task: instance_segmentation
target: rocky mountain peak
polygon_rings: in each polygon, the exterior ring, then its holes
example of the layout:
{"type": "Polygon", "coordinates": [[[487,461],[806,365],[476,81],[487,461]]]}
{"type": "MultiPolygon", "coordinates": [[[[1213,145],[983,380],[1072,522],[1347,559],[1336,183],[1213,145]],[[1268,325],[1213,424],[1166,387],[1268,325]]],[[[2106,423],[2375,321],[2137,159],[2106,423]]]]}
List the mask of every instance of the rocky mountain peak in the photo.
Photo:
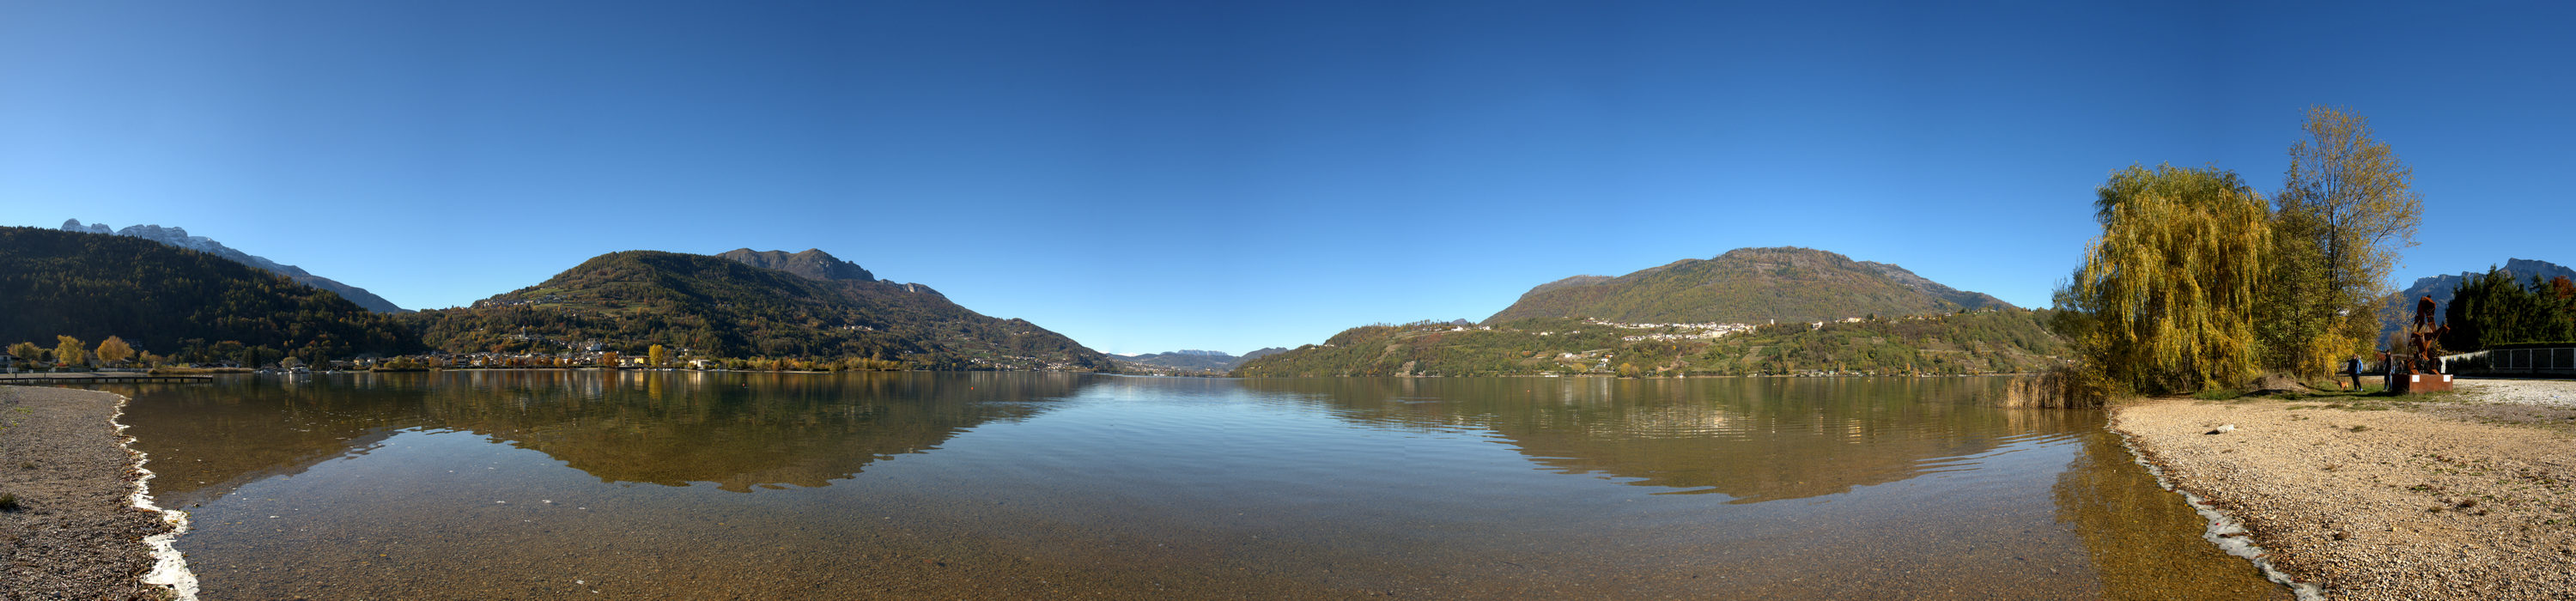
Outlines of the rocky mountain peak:
{"type": "Polygon", "coordinates": [[[720,253],[718,257],[761,268],[785,271],[808,279],[826,281],[844,280],[851,281],[875,281],[873,274],[854,263],[842,260],[816,248],[794,253],[776,250],[755,252],[748,247],[720,253]]]}

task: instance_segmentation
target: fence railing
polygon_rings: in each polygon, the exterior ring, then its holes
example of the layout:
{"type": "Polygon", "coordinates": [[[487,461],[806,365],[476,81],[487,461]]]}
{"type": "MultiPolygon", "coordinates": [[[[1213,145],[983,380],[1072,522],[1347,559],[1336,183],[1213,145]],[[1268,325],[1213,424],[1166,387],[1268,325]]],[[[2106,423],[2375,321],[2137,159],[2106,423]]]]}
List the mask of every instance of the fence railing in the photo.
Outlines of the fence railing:
{"type": "Polygon", "coordinates": [[[2493,349],[2444,357],[2452,370],[2462,374],[2479,375],[2576,375],[2576,346],[2548,347],[2493,349]]]}

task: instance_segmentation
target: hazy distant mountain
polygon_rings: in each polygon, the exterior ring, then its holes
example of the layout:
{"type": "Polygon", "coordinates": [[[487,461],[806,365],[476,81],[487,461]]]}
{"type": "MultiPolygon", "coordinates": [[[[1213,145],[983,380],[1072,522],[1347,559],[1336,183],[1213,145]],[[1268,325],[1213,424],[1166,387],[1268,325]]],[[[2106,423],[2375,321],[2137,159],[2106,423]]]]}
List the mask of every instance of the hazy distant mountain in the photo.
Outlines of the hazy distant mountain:
{"type": "Polygon", "coordinates": [[[310,273],[296,266],[282,264],[266,258],[248,254],[202,236],[191,236],[183,228],[152,225],[138,225],[115,230],[104,224],[81,224],[76,218],[65,222],[60,229],[65,231],[120,235],[147,239],[169,245],[213,254],[230,260],[285,276],[297,282],[331,291],[368,310],[389,313],[409,312],[366,290],[310,273]]]}
{"type": "Polygon", "coordinates": [[[595,257],[537,285],[485,299],[466,308],[422,311],[419,315],[428,344],[456,352],[499,349],[551,351],[567,341],[598,340],[613,350],[637,351],[652,343],[693,349],[700,354],[724,357],[896,358],[936,369],[1105,369],[1112,366],[1107,356],[1024,320],[988,317],[958,305],[926,286],[869,279],[814,277],[866,273],[825,253],[811,250],[793,255],[740,252],[717,256],[648,251],[617,252],[595,257]],[[743,258],[805,270],[806,274],[754,266],[743,258]]]}
{"type": "Polygon", "coordinates": [[[784,271],[815,280],[839,280],[874,281],[873,274],[854,263],[838,259],[817,249],[809,249],[800,253],[789,254],[782,251],[753,251],[748,248],[742,248],[715,255],[756,267],[784,271]]]}
{"type": "MultiPolygon", "coordinates": [[[[2437,316],[2446,308],[2458,287],[2467,279],[2481,275],[2484,271],[2470,271],[2457,274],[2447,274],[2421,278],[2391,298],[2397,309],[2394,313],[2396,319],[2384,324],[2381,340],[2400,330],[2413,316],[2413,303],[2424,297],[2431,297],[2437,304],[2437,316]]],[[[2499,268],[2513,276],[2516,281],[2527,285],[2535,275],[2544,281],[2561,276],[2576,279],[2576,270],[2545,261],[2512,258],[2499,268]]]]}
{"type": "Polygon", "coordinates": [[[1114,355],[1115,359],[1133,363],[1182,369],[1210,371],[1226,371],[1241,360],[1233,355],[1218,351],[1196,350],[1181,350],[1171,352],[1130,355],[1114,355]]]}
{"type": "Polygon", "coordinates": [[[1828,320],[1871,315],[1894,316],[1972,309],[2012,307],[1991,295],[1953,289],[1891,264],[1852,260],[1840,254],[1805,248],[1739,248],[1709,260],[1688,259],[1619,276],[1577,276],[1536,286],[1512,305],[1483,321],[1488,325],[1524,318],[1585,317],[1631,323],[1754,323],[1828,320]]]}
{"type": "Polygon", "coordinates": [[[1219,351],[1197,350],[1184,350],[1161,353],[1151,353],[1132,355],[1111,355],[1117,360],[1132,363],[1181,369],[1222,372],[1231,370],[1247,361],[1286,351],[1286,348],[1272,347],[1253,351],[1242,356],[1236,356],[1219,351]]]}

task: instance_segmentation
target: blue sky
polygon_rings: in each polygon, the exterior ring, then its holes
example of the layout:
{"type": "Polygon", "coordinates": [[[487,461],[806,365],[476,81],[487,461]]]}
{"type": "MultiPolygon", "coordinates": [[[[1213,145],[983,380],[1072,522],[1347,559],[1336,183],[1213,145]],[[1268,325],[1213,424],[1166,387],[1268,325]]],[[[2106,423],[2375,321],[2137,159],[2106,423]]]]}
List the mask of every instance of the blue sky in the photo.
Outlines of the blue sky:
{"type": "Polygon", "coordinates": [[[1575,274],[1614,274],[1748,246],[1803,245],[1904,266],[1940,282],[2039,307],[2093,234],[2091,188],[2129,163],[2217,164],[2275,190],[2307,105],[2336,104],[2364,115],[2415,171],[2427,216],[2399,280],[2527,258],[2576,263],[2576,207],[2563,182],[2576,160],[2576,38],[2568,5],[2117,3],[1848,4],[1669,2],[825,2],[788,4],[603,2],[0,2],[0,225],[167,224],[373,291],[405,307],[447,307],[529,285],[604,251],[822,248],[893,280],[928,284],[983,314],[1029,319],[1104,351],[1247,350],[1314,342],[1354,324],[1490,316],[1531,286],[1575,274]]]}

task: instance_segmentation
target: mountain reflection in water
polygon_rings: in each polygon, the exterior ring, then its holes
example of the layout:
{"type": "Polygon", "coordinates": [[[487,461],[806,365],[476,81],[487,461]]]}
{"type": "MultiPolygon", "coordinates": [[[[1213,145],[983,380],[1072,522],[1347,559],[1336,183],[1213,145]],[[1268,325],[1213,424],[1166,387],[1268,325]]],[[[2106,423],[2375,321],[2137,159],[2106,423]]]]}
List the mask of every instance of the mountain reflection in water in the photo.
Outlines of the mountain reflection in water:
{"type": "Polygon", "coordinates": [[[1607,380],[1522,378],[1202,379],[1023,373],[778,374],[564,371],[456,372],[225,378],[212,385],[115,387],[134,398],[125,416],[165,505],[189,508],[196,529],[178,542],[212,598],[551,598],[1290,597],[2154,598],[2267,591],[2244,562],[2209,554],[2186,510],[2101,438],[2098,412],[2003,410],[1988,403],[2004,382],[1977,378],[1607,380]]]}
{"type": "Polygon", "coordinates": [[[1669,488],[1676,494],[1721,493],[1743,504],[1813,497],[1955,469],[2008,442],[2062,437],[2094,428],[2100,414],[2083,411],[1999,409],[1990,405],[1999,390],[1993,379],[1955,378],[1613,380],[1604,378],[1247,379],[1244,387],[1325,406],[1343,419],[1395,428],[1464,428],[1490,431],[1535,463],[1562,473],[1607,475],[1634,485],[1669,488]]]}
{"type": "Polygon", "coordinates": [[[727,374],[729,386],[710,386],[704,373],[532,370],[322,375],[328,382],[233,377],[210,386],[143,386],[124,389],[153,419],[135,420],[128,434],[151,441],[154,449],[195,460],[154,463],[156,496],[185,506],[259,478],[297,474],[320,462],[366,453],[397,431],[465,431],[516,447],[539,451],[604,481],[680,486],[703,481],[734,493],[789,485],[815,487],[854,475],[879,458],[931,449],[957,433],[990,421],[1024,419],[1049,409],[1048,400],[1073,394],[1077,376],[936,378],[919,373],[819,380],[808,374],[727,374]]]}

